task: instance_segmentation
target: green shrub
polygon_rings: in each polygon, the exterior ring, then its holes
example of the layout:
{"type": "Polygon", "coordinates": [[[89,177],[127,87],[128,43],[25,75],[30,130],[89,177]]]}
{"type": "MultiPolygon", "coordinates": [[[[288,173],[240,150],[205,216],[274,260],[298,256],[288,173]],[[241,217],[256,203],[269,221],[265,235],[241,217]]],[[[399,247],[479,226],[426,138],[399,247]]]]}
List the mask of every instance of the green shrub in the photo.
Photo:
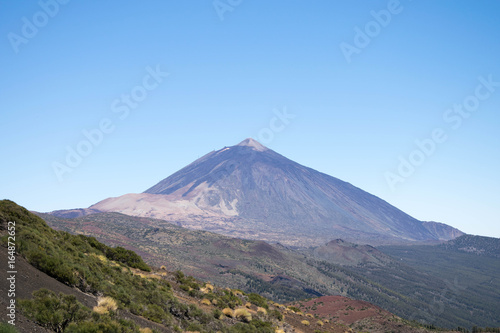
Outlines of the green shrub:
{"type": "Polygon", "coordinates": [[[197,298],[201,298],[205,295],[203,293],[198,290],[194,289],[190,289],[192,290],[189,290],[188,294],[190,297],[197,298]]]}
{"type": "Polygon", "coordinates": [[[77,301],[75,296],[71,295],[65,295],[61,293],[57,295],[52,291],[45,289],[41,289],[33,293],[34,299],[32,300],[21,300],[20,303],[21,308],[27,317],[31,318],[42,326],[59,333],[62,333],[71,322],[79,322],[90,317],[90,310],[77,301]]]}
{"type": "Polygon", "coordinates": [[[212,313],[214,318],[219,319],[221,317],[222,313],[222,311],[221,310],[216,308],[217,309],[214,309],[212,313]]]}
{"type": "Polygon", "coordinates": [[[248,293],[248,299],[251,303],[257,305],[255,306],[266,308],[264,309],[269,309],[269,307],[265,298],[259,295],[254,293],[250,293],[249,295],[248,293]]]}
{"type": "Polygon", "coordinates": [[[190,323],[188,327],[187,325],[186,331],[197,332],[199,332],[204,331],[204,330],[202,325],[197,323],[190,323]]]}
{"type": "Polygon", "coordinates": [[[155,304],[150,304],[152,305],[148,305],[146,310],[142,313],[143,316],[152,321],[163,324],[168,324],[170,321],[170,315],[165,312],[163,308],[155,304]]]}
{"type": "Polygon", "coordinates": [[[273,310],[272,310],[268,313],[270,318],[273,318],[279,320],[277,321],[282,321],[283,319],[283,314],[279,311],[275,309],[273,310]]]}
{"type": "Polygon", "coordinates": [[[18,330],[13,325],[3,322],[1,323],[0,324],[0,332],[5,333],[18,333],[18,330]]]}
{"type": "Polygon", "coordinates": [[[135,251],[128,250],[122,247],[110,248],[112,247],[106,247],[105,251],[103,251],[108,259],[126,264],[130,267],[140,269],[144,271],[150,272],[151,268],[146,264],[144,262],[141,257],[134,252],[135,251]]]}
{"type": "Polygon", "coordinates": [[[65,333],[130,333],[138,333],[139,331],[138,327],[132,322],[128,320],[118,320],[120,321],[113,320],[108,317],[104,317],[97,321],[87,321],[79,323],[71,323],[65,331],[65,333]]]}

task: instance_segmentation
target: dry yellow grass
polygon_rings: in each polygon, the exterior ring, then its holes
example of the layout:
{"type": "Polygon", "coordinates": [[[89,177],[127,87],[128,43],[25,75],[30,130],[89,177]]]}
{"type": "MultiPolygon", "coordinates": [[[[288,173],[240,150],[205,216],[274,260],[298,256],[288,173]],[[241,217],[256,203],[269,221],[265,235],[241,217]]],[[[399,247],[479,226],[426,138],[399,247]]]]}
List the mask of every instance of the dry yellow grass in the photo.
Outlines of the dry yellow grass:
{"type": "Polygon", "coordinates": [[[116,302],[113,298],[109,297],[99,297],[98,300],[98,305],[93,308],[93,311],[98,313],[101,314],[105,314],[110,312],[108,311],[116,311],[118,307],[116,302]]]}
{"type": "Polygon", "coordinates": [[[212,304],[210,300],[205,298],[201,300],[201,304],[207,305],[211,305],[212,304]]]}
{"type": "Polygon", "coordinates": [[[319,320],[315,323],[320,326],[324,326],[324,325],[323,321],[319,320]]]}
{"type": "Polygon", "coordinates": [[[286,332],[282,329],[277,329],[276,328],[275,333],[284,333],[286,332]]]}
{"type": "Polygon", "coordinates": [[[306,326],[309,326],[310,324],[311,323],[307,320],[305,320],[301,321],[302,324],[306,326]]]}
{"type": "Polygon", "coordinates": [[[306,314],[307,317],[314,318],[314,316],[313,315],[308,313],[309,314],[306,314]]]}
{"type": "Polygon", "coordinates": [[[228,317],[233,318],[234,316],[233,310],[229,308],[224,308],[222,311],[222,313],[228,317]]]}
{"type": "Polygon", "coordinates": [[[259,312],[265,314],[263,315],[267,315],[267,310],[265,308],[259,307],[257,309],[258,314],[259,312]]]}
{"type": "Polygon", "coordinates": [[[246,308],[251,308],[251,305],[253,305],[249,302],[248,301],[245,305],[246,308]]]}
{"type": "Polygon", "coordinates": [[[103,255],[97,255],[98,258],[103,262],[107,262],[108,261],[106,257],[103,255]]]}
{"type": "Polygon", "coordinates": [[[234,317],[240,320],[245,322],[249,322],[252,320],[252,316],[250,312],[245,308],[239,308],[234,311],[234,317]]]}
{"type": "Polygon", "coordinates": [[[233,294],[236,295],[242,295],[242,292],[239,290],[233,290],[233,294]]]}
{"type": "Polygon", "coordinates": [[[153,331],[149,328],[140,328],[139,331],[141,333],[152,333],[153,331]]]}
{"type": "Polygon", "coordinates": [[[212,302],[213,305],[217,305],[218,303],[217,299],[213,299],[212,302]]]}
{"type": "Polygon", "coordinates": [[[101,262],[110,264],[112,266],[119,266],[116,262],[108,260],[105,256],[101,254],[102,255],[93,254],[92,252],[91,256],[98,258],[101,262]]]}

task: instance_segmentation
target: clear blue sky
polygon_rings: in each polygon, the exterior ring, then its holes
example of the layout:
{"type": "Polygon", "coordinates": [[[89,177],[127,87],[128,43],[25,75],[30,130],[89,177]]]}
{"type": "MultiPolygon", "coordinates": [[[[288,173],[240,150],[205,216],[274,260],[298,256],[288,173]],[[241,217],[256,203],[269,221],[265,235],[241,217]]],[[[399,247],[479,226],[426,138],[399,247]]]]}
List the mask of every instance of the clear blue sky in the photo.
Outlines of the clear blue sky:
{"type": "Polygon", "coordinates": [[[385,200],[418,219],[442,221],[469,233],[500,237],[500,85],[500,11],[500,1],[466,1],[400,0],[399,5],[393,1],[307,1],[219,0],[218,11],[210,1],[75,1],[0,1],[0,45],[1,75],[0,86],[1,138],[0,195],[33,210],[44,211],[88,206],[110,196],[141,192],[211,150],[233,145],[248,137],[261,138],[268,147],[300,163],[349,182],[385,200]],[[423,155],[414,141],[428,139],[437,127],[448,138],[423,155]],[[98,128],[102,122],[109,133],[94,137],[95,145],[85,147],[83,131],[98,128]],[[78,149],[89,154],[69,167],[65,161],[68,147],[78,149]],[[418,163],[412,172],[398,174],[399,157],[418,163]],[[296,115],[285,124],[274,120],[276,110],[296,115]],[[67,165],[62,174],[60,181],[54,171],[54,162],[67,165]],[[390,187],[386,179],[388,171],[401,178],[390,187]],[[472,110],[460,115],[452,109],[455,104],[472,110]],[[123,97],[135,93],[128,107],[123,97]],[[168,72],[155,78],[150,71],[168,72]],[[480,77],[494,83],[481,84],[480,77]],[[264,137],[273,131],[273,140],[264,137]]]}

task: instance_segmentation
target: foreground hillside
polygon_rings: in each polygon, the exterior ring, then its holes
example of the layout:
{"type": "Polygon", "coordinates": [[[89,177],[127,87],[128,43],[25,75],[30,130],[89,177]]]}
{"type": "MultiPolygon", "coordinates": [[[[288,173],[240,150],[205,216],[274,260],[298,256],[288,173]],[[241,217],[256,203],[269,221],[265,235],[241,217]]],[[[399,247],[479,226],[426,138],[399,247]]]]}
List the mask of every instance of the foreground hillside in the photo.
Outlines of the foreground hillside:
{"type": "MultiPolygon", "coordinates": [[[[121,247],[111,248],[91,237],[53,230],[41,219],[11,201],[3,200],[0,204],[0,229],[2,244],[1,248],[2,256],[6,255],[7,225],[10,220],[16,223],[17,268],[19,276],[17,288],[20,292],[17,299],[18,328],[23,332],[178,332],[186,331],[217,332],[338,332],[354,331],[344,321],[324,320],[293,307],[289,307],[269,301],[260,295],[227,288],[221,288],[184,275],[181,271],[169,272],[163,268],[157,269],[146,265],[138,255],[121,247]]],[[[428,330],[389,314],[379,331],[391,330],[403,332],[424,332],[428,330]]],[[[7,332],[8,326],[1,324],[0,329],[7,332]]],[[[5,270],[1,270],[2,275],[6,274],[5,270]]]]}
{"type": "MultiPolygon", "coordinates": [[[[414,319],[430,325],[452,328],[459,326],[470,328],[474,326],[498,326],[495,306],[491,307],[491,293],[486,289],[461,289],[459,293],[442,292],[449,289],[449,279],[431,274],[385,254],[370,246],[362,246],[338,240],[317,248],[295,250],[279,245],[271,245],[265,242],[237,239],[203,231],[194,231],[154,219],[133,217],[115,213],[100,213],[72,219],[61,219],[45,214],[41,214],[53,228],[73,233],[94,236],[108,245],[125,246],[137,252],[149,263],[159,266],[164,265],[170,270],[181,270],[200,279],[209,280],[217,284],[260,294],[277,302],[287,302],[326,295],[340,295],[367,301],[402,317],[414,319]],[[438,304],[440,309],[438,314],[434,309],[438,304]]],[[[483,276],[482,266],[470,268],[470,275],[483,276]]],[[[485,263],[486,267],[494,266],[499,260],[485,263]]]]}

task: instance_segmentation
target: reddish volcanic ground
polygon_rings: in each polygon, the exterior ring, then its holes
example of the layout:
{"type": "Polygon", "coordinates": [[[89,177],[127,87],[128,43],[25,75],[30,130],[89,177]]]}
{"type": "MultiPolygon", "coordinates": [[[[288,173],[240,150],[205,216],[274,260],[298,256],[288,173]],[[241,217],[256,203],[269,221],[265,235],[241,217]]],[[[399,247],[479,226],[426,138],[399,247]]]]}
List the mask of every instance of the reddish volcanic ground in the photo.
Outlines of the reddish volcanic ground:
{"type": "Polygon", "coordinates": [[[293,305],[308,313],[316,314],[321,317],[343,322],[348,325],[366,318],[371,318],[375,319],[377,317],[380,319],[394,316],[392,314],[378,307],[367,302],[354,300],[340,296],[324,296],[306,302],[294,303],[293,305]]]}

